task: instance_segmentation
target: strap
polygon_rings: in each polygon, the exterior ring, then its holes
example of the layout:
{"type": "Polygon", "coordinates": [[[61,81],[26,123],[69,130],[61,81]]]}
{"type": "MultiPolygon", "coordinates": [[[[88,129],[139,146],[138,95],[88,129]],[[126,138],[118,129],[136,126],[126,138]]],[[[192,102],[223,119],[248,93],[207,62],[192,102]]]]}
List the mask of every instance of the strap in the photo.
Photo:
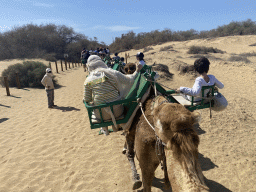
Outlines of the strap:
{"type": "Polygon", "coordinates": [[[115,128],[117,128],[116,120],[114,115],[110,107],[107,107],[102,109],[105,110],[109,115],[110,113],[110,115],[112,119],[113,125],[114,123],[115,128]]]}

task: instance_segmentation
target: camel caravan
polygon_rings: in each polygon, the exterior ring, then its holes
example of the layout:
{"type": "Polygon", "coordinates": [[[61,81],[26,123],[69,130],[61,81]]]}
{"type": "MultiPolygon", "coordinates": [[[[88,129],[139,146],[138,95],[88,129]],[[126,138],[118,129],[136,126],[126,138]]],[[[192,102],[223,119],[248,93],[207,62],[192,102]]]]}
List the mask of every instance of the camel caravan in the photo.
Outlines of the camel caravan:
{"type": "MultiPolygon", "coordinates": [[[[98,56],[89,56],[87,63],[87,68],[90,73],[84,83],[84,103],[87,108],[91,129],[101,128],[100,134],[109,135],[109,132],[122,130],[125,137],[124,147],[122,152],[126,155],[131,166],[133,183],[131,185],[131,189],[135,190],[143,186],[144,192],[150,192],[156,168],[160,165],[163,171],[165,186],[165,190],[171,187],[173,192],[189,192],[210,191],[204,182],[204,178],[198,158],[198,154],[199,138],[195,130],[194,125],[198,123],[200,116],[196,110],[207,108],[210,110],[220,111],[226,108],[227,102],[224,96],[220,94],[217,88],[223,88],[222,83],[215,79],[210,75],[207,76],[208,69],[203,68],[203,72],[200,77],[206,81],[206,85],[201,83],[200,91],[196,93],[199,97],[194,94],[186,94],[186,89],[182,87],[177,90],[165,90],[161,84],[157,82],[158,75],[151,67],[146,65],[143,59],[144,55],[140,52],[136,55],[138,63],[134,64],[127,64],[123,68],[124,73],[116,68],[107,66],[108,61],[104,61],[98,56]],[[142,175],[141,179],[137,171],[134,159],[135,155],[138,160],[142,175]],[[112,125],[112,129],[107,128],[112,125]]],[[[205,57],[196,63],[207,63],[205,57]]],[[[196,81],[201,81],[197,77],[196,81]]]]}

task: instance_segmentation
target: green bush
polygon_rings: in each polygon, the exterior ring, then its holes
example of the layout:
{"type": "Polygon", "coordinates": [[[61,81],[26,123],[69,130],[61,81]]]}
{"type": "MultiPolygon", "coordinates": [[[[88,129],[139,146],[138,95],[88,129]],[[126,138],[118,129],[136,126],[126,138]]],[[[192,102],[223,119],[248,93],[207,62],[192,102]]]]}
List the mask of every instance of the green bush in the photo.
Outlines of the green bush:
{"type": "MultiPolygon", "coordinates": [[[[2,72],[2,77],[7,76],[8,78],[9,86],[12,87],[16,87],[16,73],[18,73],[21,87],[30,87],[34,88],[37,87],[39,88],[44,86],[41,83],[41,81],[44,75],[45,75],[45,71],[47,67],[47,66],[40,62],[30,61],[24,61],[23,64],[18,63],[10,66],[2,72]]],[[[4,86],[4,82],[3,78],[1,78],[0,83],[3,87],[4,86]]],[[[55,79],[53,77],[53,81],[55,85],[57,83],[55,79]]]]}
{"type": "Polygon", "coordinates": [[[187,53],[190,54],[200,54],[215,53],[224,53],[224,51],[222,51],[216,48],[211,47],[197,46],[191,46],[188,51],[187,53]]]}

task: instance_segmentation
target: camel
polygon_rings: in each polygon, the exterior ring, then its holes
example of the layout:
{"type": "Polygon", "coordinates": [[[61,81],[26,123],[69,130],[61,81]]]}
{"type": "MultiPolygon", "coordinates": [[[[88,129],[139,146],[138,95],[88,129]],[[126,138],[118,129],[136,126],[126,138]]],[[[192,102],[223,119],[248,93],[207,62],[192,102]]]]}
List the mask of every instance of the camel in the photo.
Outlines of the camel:
{"type": "Polygon", "coordinates": [[[199,116],[197,112],[191,112],[181,105],[174,103],[170,103],[162,96],[158,96],[153,99],[149,99],[145,102],[144,109],[146,118],[155,129],[155,132],[146,121],[143,115],[139,115],[134,121],[129,134],[126,135],[126,140],[128,148],[127,152],[128,160],[130,161],[133,174],[133,178],[134,182],[133,189],[137,189],[142,185],[134,163],[134,152],[133,147],[135,150],[135,154],[139,162],[142,173],[142,181],[144,189],[144,192],[150,192],[155,171],[162,159],[168,165],[164,168],[165,182],[165,187],[166,189],[170,188],[170,183],[173,192],[205,192],[209,190],[204,181],[203,175],[198,160],[198,152],[199,138],[193,127],[194,124],[198,122],[199,116]],[[156,146],[157,138],[161,139],[162,142],[166,144],[164,151],[168,152],[166,160],[164,155],[156,155],[156,146]]]}
{"type": "Polygon", "coordinates": [[[136,68],[136,64],[134,63],[129,63],[124,66],[124,70],[125,74],[133,74],[135,72],[136,68]]]}

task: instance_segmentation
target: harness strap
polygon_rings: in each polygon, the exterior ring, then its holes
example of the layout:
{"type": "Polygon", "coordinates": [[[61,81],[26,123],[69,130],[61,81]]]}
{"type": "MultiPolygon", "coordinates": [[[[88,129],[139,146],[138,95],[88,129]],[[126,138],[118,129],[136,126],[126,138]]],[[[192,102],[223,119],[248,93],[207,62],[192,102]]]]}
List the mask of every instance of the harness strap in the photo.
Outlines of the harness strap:
{"type": "Polygon", "coordinates": [[[111,107],[108,107],[103,109],[104,110],[109,114],[110,114],[110,115],[112,119],[113,125],[114,123],[115,128],[117,128],[116,120],[114,115],[110,108],[111,107]]]}

